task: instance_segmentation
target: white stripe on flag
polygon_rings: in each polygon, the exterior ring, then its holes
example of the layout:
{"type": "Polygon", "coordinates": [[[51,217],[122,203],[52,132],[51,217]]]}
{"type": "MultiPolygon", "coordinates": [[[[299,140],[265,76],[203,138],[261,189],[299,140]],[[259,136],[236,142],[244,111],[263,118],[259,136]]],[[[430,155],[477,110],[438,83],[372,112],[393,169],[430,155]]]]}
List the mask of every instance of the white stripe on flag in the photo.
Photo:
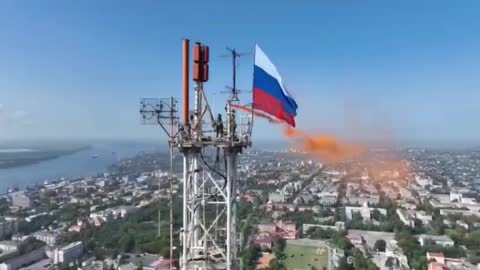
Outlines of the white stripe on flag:
{"type": "Polygon", "coordinates": [[[276,79],[279,83],[284,94],[285,95],[291,98],[289,94],[286,90],[284,85],[283,84],[282,79],[277,69],[276,68],[266,55],[256,43],[255,46],[255,65],[261,68],[267,73],[269,74],[276,79]]]}

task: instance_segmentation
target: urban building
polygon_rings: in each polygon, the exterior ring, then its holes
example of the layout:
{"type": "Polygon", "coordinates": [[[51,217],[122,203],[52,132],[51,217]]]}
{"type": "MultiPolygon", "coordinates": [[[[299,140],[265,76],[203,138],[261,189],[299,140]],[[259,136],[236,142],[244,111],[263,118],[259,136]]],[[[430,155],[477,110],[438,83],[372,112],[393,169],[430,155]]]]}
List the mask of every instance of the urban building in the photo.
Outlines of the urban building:
{"type": "Polygon", "coordinates": [[[130,214],[134,213],[138,211],[138,208],[134,206],[120,206],[114,209],[113,210],[113,216],[117,218],[125,218],[130,214]]]}
{"type": "Polygon", "coordinates": [[[19,244],[21,242],[13,241],[0,241],[0,261],[2,261],[13,256],[17,253],[19,244]]]}
{"type": "Polygon", "coordinates": [[[58,232],[50,231],[42,230],[44,231],[38,231],[32,234],[33,237],[38,240],[41,241],[45,242],[46,244],[50,246],[54,246],[58,244],[62,239],[62,235],[58,232]]]}
{"type": "Polygon", "coordinates": [[[450,202],[457,202],[462,203],[463,201],[463,195],[459,193],[450,192],[450,202]]]}
{"type": "Polygon", "coordinates": [[[397,214],[399,218],[406,226],[413,227],[415,226],[415,223],[413,218],[410,212],[406,211],[408,210],[398,208],[396,211],[397,214]]]}
{"type": "Polygon", "coordinates": [[[337,202],[338,196],[337,192],[329,193],[331,192],[323,192],[325,193],[321,193],[318,195],[320,199],[319,200],[320,205],[327,206],[335,205],[337,202]]]}
{"type": "Polygon", "coordinates": [[[282,190],[278,191],[270,192],[268,195],[269,201],[273,203],[282,203],[286,202],[286,195],[284,191],[282,190]]]}
{"type": "Polygon", "coordinates": [[[173,264],[173,269],[176,269],[175,264],[170,260],[154,254],[150,254],[142,254],[138,256],[136,254],[132,254],[128,259],[128,263],[119,266],[118,269],[121,270],[134,270],[139,269],[139,265],[144,270],[165,270],[170,269],[170,264],[173,264]]]}
{"type": "Polygon", "coordinates": [[[276,225],[271,223],[267,223],[269,224],[259,224],[257,225],[259,234],[260,233],[272,233],[276,232],[276,225]]]}
{"type": "Polygon", "coordinates": [[[443,253],[433,253],[427,252],[426,256],[427,256],[428,261],[430,262],[428,266],[428,270],[434,270],[441,269],[439,270],[450,269],[464,269],[463,267],[465,262],[463,259],[451,258],[449,258],[445,257],[443,253]]]}
{"type": "Polygon", "coordinates": [[[0,220],[0,240],[2,240],[9,236],[13,235],[18,233],[18,230],[19,222],[17,218],[7,217],[5,217],[0,220]]]}
{"type": "Polygon", "coordinates": [[[415,215],[418,220],[419,220],[425,225],[429,224],[433,219],[432,215],[427,215],[425,211],[418,211],[414,213],[416,214],[415,215]]]}
{"type": "Polygon", "coordinates": [[[421,246],[424,246],[428,240],[433,241],[436,243],[434,244],[440,245],[446,247],[450,246],[454,246],[454,241],[449,237],[445,235],[441,235],[439,236],[435,235],[431,235],[421,234],[423,235],[418,235],[417,237],[421,246]]]}
{"type": "Polygon", "coordinates": [[[37,249],[25,254],[7,259],[1,263],[0,264],[0,270],[16,270],[42,260],[47,257],[44,248],[39,248],[41,249],[37,249]]]}
{"type": "Polygon", "coordinates": [[[382,215],[386,215],[387,213],[386,209],[380,208],[371,208],[367,206],[367,203],[363,203],[365,204],[361,207],[355,207],[347,206],[346,205],[345,210],[347,221],[351,220],[354,213],[358,213],[361,215],[362,219],[366,221],[370,221],[371,217],[371,211],[376,210],[378,210],[382,215]]]}
{"type": "MultiPolygon", "coordinates": [[[[50,258],[46,258],[39,261],[29,265],[25,267],[20,268],[19,270],[50,270],[54,267],[53,262],[54,261],[50,258]]],[[[79,268],[79,270],[83,270],[81,269],[79,268]]],[[[104,268],[100,269],[103,270],[103,269],[104,268]]],[[[96,268],[95,270],[97,270],[96,268]]],[[[100,270],[99,268],[98,270],[100,270]]]]}
{"type": "Polygon", "coordinates": [[[29,197],[22,191],[18,192],[16,192],[11,194],[10,196],[12,201],[12,206],[15,207],[22,209],[27,209],[31,207],[31,201],[29,197]]]}
{"type": "Polygon", "coordinates": [[[363,239],[361,235],[357,234],[349,234],[345,237],[355,246],[358,246],[363,244],[363,239]]]}
{"type": "Polygon", "coordinates": [[[62,263],[67,264],[71,262],[73,262],[80,258],[83,254],[83,246],[82,242],[78,241],[78,242],[71,243],[65,246],[60,248],[56,248],[54,251],[54,262],[55,264],[62,263]]]}
{"type": "Polygon", "coordinates": [[[259,246],[264,249],[271,249],[272,247],[273,239],[272,237],[267,235],[262,235],[264,236],[260,236],[255,239],[255,244],[259,246]]]}
{"type": "Polygon", "coordinates": [[[113,222],[114,218],[113,211],[109,210],[103,210],[105,211],[93,212],[95,213],[90,213],[89,217],[92,221],[92,225],[93,224],[98,227],[104,224],[108,224],[112,222],[113,222]]]}
{"type": "Polygon", "coordinates": [[[368,195],[370,196],[358,197],[351,196],[344,198],[345,202],[346,203],[356,205],[354,204],[360,205],[364,205],[366,202],[368,206],[369,205],[374,205],[379,203],[380,201],[380,196],[376,195],[368,195]]]}
{"type": "Polygon", "coordinates": [[[388,247],[385,252],[377,252],[373,254],[372,260],[377,266],[380,270],[406,270],[410,269],[407,258],[402,252],[389,250],[388,247]]]}

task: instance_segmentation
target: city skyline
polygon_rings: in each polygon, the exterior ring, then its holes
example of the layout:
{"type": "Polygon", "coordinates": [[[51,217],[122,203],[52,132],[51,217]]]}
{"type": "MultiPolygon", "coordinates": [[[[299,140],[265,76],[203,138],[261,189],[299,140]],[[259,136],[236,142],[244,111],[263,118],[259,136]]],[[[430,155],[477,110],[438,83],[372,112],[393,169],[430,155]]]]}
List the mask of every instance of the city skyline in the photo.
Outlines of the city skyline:
{"type": "MultiPolygon", "coordinates": [[[[181,38],[204,42],[212,48],[211,79],[205,86],[216,109],[224,107],[220,101],[227,97],[219,94],[231,80],[230,60],[222,57],[226,45],[250,54],[255,42],[259,43],[278,67],[299,105],[297,121],[300,129],[337,134],[351,139],[372,140],[379,139],[393,141],[397,144],[479,145],[480,127],[475,124],[476,116],[480,115],[479,70],[480,21],[476,12],[480,6],[472,1],[452,4],[427,1],[420,4],[413,1],[398,3],[335,3],[331,2],[276,5],[273,9],[271,3],[245,3],[232,11],[226,3],[214,1],[208,4],[192,2],[184,6],[177,3],[110,1],[96,2],[92,1],[76,2],[57,1],[35,2],[4,1],[0,5],[0,33],[3,41],[0,45],[0,139],[156,139],[162,135],[160,128],[140,126],[138,104],[140,97],[181,97],[181,38]]],[[[238,88],[251,90],[253,59],[251,54],[240,60],[238,88]]],[[[260,140],[281,140],[281,129],[272,134],[270,125],[262,120],[256,122],[254,135],[260,140]]],[[[245,103],[251,102],[249,97],[243,96],[245,103]]]]}

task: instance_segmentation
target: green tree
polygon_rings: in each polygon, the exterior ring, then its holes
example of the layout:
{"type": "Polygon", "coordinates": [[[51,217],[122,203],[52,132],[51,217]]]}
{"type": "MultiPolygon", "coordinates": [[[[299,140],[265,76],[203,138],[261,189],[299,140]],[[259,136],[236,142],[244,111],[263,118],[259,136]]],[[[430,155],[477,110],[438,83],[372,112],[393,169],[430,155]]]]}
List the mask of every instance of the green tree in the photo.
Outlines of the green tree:
{"type": "Polygon", "coordinates": [[[260,247],[259,247],[256,245],[250,245],[245,251],[242,256],[242,259],[244,266],[245,269],[256,269],[256,265],[257,261],[260,256],[260,251],[261,253],[260,247]]]}
{"type": "Polygon", "coordinates": [[[135,239],[133,235],[127,235],[127,236],[121,239],[119,243],[121,246],[124,252],[128,253],[134,251],[135,247],[135,239]]]}
{"type": "Polygon", "coordinates": [[[278,260],[283,260],[285,256],[284,253],[284,249],[286,245],[286,241],[284,239],[280,238],[276,238],[273,242],[273,251],[275,255],[278,260]]]}
{"type": "Polygon", "coordinates": [[[337,270],[354,270],[353,265],[351,265],[347,263],[347,259],[344,257],[342,257],[339,261],[339,267],[338,265],[337,270]]]}
{"type": "Polygon", "coordinates": [[[379,210],[378,209],[374,209],[371,214],[371,218],[380,222],[383,222],[385,220],[385,216],[381,214],[379,210]]]}
{"type": "Polygon", "coordinates": [[[445,233],[457,244],[463,244],[466,236],[465,232],[458,230],[449,230],[445,233]]]}
{"type": "Polygon", "coordinates": [[[94,250],[96,246],[96,244],[94,240],[93,239],[89,240],[86,244],[86,249],[89,250],[94,250]]]}
{"type": "Polygon", "coordinates": [[[451,247],[447,247],[442,250],[442,251],[446,257],[455,258],[461,258],[466,256],[465,250],[462,248],[457,246],[453,246],[451,247]]]}
{"type": "Polygon", "coordinates": [[[325,229],[318,227],[311,227],[307,232],[307,234],[310,238],[315,239],[330,239],[335,237],[336,233],[334,230],[330,229],[325,229]]]}
{"type": "Polygon", "coordinates": [[[346,231],[340,231],[338,232],[337,232],[333,240],[334,243],[337,248],[344,250],[349,250],[353,248],[353,246],[350,242],[346,237],[347,234],[346,231]]]}
{"type": "Polygon", "coordinates": [[[476,230],[469,233],[465,236],[465,242],[464,244],[470,249],[480,249],[480,230],[476,230]]]}
{"type": "Polygon", "coordinates": [[[354,259],[354,269],[376,270],[379,269],[373,262],[365,258],[361,252],[356,252],[354,259]]]}
{"type": "Polygon", "coordinates": [[[364,229],[363,219],[361,215],[361,214],[356,212],[352,214],[352,218],[348,224],[349,228],[356,229],[364,229]]]}
{"type": "Polygon", "coordinates": [[[413,264],[413,268],[416,270],[423,270],[427,269],[429,263],[427,257],[423,256],[420,256],[413,264]]]}
{"type": "Polygon", "coordinates": [[[94,255],[97,260],[104,260],[106,256],[106,253],[104,249],[99,247],[96,247],[93,252],[94,255]]]}

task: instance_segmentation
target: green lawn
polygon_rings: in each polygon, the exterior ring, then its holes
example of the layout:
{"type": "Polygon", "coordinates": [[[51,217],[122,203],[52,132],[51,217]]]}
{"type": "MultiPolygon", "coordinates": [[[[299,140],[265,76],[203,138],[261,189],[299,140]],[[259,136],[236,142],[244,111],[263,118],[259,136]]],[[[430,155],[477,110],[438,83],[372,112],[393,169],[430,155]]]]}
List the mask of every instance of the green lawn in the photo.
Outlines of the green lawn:
{"type": "Polygon", "coordinates": [[[306,246],[287,244],[285,251],[286,259],[284,264],[288,270],[311,270],[313,265],[314,269],[320,270],[324,269],[323,267],[327,268],[328,252],[327,250],[323,250],[323,255],[322,253],[322,249],[317,247],[306,246]]]}

